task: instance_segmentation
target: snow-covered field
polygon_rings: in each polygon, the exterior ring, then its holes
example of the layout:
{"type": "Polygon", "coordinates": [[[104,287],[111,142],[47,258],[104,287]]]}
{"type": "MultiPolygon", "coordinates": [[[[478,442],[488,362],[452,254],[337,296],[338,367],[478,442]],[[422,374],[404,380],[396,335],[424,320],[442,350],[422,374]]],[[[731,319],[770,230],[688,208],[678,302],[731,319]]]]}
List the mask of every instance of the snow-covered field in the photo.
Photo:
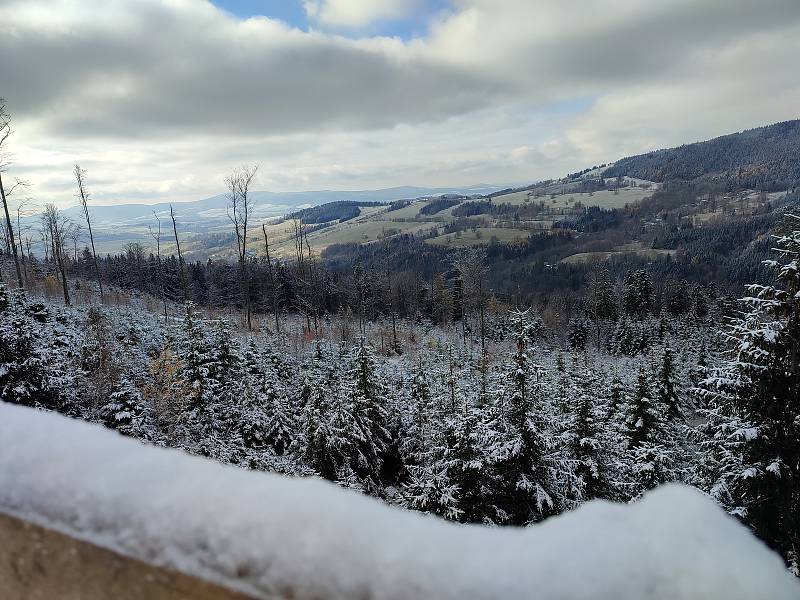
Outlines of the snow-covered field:
{"type": "Polygon", "coordinates": [[[497,528],[457,525],[390,506],[323,481],[251,472],[170,450],[147,446],[102,427],[51,413],[0,403],[0,509],[159,565],[168,566],[264,597],[324,598],[525,598],[617,600],[664,599],[800,599],[800,583],[785,570],[782,560],[700,492],[680,485],[662,486],[629,506],[594,500],[573,511],[528,528],[497,528]]]}

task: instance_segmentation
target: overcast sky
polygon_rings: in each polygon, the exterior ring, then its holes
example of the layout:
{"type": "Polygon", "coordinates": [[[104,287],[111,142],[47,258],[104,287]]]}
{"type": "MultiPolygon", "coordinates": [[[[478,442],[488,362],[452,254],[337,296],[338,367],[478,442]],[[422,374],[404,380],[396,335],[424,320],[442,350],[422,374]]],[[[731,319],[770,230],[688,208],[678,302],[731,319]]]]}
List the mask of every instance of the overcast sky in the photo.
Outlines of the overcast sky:
{"type": "Polygon", "coordinates": [[[0,0],[0,91],[15,119],[8,176],[22,177],[34,184],[29,192],[41,203],[75,204],[71,166],[77,161],[88,170],[88,182],[98,204],[198,199],[221,192],[224,174],[241,162],[261,163],[257,189],[281,191],[317,189],[364,189],[402,185],[436,186],[535,181],[654,148],[679,144],[800,116],[800,2],[794,0],[235,0],[0,0]]]}

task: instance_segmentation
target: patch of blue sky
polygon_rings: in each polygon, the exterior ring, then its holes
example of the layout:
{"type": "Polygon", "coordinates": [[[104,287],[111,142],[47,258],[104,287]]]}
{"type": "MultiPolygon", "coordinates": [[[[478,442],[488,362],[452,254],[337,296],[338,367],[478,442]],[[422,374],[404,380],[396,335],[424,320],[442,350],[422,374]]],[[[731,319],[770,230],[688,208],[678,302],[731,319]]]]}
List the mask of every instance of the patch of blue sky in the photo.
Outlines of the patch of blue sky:
{"type": "MultiPolygon", "coordinates": [[[[385,19],[370,24],[364,28],[335,30],[338,34],[352,37],[379,36],[396,37],[406,40],[423,37],[428,33],[431,22],[435,15],[452,7],[452,0],[427,0],[412,14],[400,19],[385,19]]],[[[315,24],[309,22],[301,0],[213,0],[214,4],[225,11],[243,19],[255,16],[263,16],[281,21],[293,27],[306,31],[315,24]]]]}
{"type": "Polygon", "coordinates": [[[216,6],[240,18],[244,19],[256,16],[264,16],[281,21],[293,27],[306,30],[308,26],[307,16],[300,0],[212,0],[216,6]]]}
{"type": "Polygon", "coordinates": [[[547,106],[546,111],[551,114],[563,116],[569,116],[584,113],[589,110],[599,97],[599,95],[587,95],[562,101],[556,102],[547,106]]]}

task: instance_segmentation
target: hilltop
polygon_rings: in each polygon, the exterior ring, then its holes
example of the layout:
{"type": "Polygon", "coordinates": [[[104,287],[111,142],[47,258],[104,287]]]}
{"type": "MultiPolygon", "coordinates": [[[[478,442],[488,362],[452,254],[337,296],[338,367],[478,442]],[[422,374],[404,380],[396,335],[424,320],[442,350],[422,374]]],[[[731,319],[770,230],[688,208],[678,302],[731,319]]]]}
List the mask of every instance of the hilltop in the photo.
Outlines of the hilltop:
{"type": "Polygon", "coordinates": [[[621,159],[604,171],[604,177],[628,176],[659,182],[688,181],[714,184],[727,191],[750,189],[766,191],[785,191],[800,185],[800,120],[792,120],[669,149],[664,149],[621,159]]]}

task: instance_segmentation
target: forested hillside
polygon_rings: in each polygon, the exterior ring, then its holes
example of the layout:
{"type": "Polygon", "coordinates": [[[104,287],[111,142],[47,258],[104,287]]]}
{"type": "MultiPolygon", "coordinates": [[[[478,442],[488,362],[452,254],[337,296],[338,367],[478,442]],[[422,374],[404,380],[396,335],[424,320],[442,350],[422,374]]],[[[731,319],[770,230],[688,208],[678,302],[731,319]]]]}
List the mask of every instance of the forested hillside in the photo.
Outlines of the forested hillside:
{"type": "Polygon", "coordinates": [[[605,177],[629,176],[657,182],[686,181],[701,182],[718,186],[721,190],[732,191],[747,189],[767,191],[780,191],[792,189],[800,185],[800,120],[793,120],[723,136],[710,140],[652,152],[622,159],[603,172],[605,177]]]}
{"type": "MultiPolygon", "coordinates": [[[[154,244],[128,243],[123,253],[103,255],[81,240],[76,224],[51,203],[40,217],[41,255],[7,223],[0,268],[0,400],[55,411],[102,424],[152,444],[174,447],[238,466],[299,476],[318,476],[397,505],[462,522],[521,525],[538,522],[596,498],[629,502],[661,483],[679,480],[703,490],[750,527],[800,574],[800,447],[798,258],[800,247],[797,192],[724,191],[712,180],[647,182],[624,175],[604,177],[599,167],[556,181],[491,196],[430,198],[388,205],[334,202],[256,227],[252,220],[254,167],[245,166],[227,178],[230,229],[216,240],[235,257],[196,260],[186,256],[186,237],[172,214],[169,234],[150,228],[154,244]],[[316,245],[322,233],[353,241],[316,245]],[[161,244],[170,233],[176,253],[161,244]]],[[[85,170],[75,166],[78,194],[86,198],[85,170]]]]}
{"type": "Polygon", "coordinates": [[[173,446],[247,468],[322,477],[400,505],[460,521],[520,525],[539,521],[593,498],[629,501],[662,482],[683,481],[701,488],[750,525],[797,570],[798,502],[797,396],[783,393],[796,388],[800,372],[794,359],[800,334],[796,330],[796,270],[791,265],[800,251],[800,233],[795,231],[776,240],[784,260],[771,263],[781,287],[753,286],[741,317],[729,302],[683,284],[657,302],[653,279],[646,270],[628,271],[619,288],[607,270],[595,270],[581,288],[576,316],[565,326],[554,320],[548,327],[537,310],[500,304],[487,290],[488,264],[478,251],[462,253],[455,264],[457,284],[451,295],[441,278],[433,282],[433,313],[427,318],[419,309],[401,318],[390,295],[365,312],[366,288],[357,283],[335,311],[314,304],[301,314],[279,311],[254,321],[262,333],[238,329],[235,322],[189,303],[157,315],[145,303],[106,287],[106,300],[127,306],[64,307],[0,287],[0,400],[54,410],[100,423],[151,443],[173,446]]]}

